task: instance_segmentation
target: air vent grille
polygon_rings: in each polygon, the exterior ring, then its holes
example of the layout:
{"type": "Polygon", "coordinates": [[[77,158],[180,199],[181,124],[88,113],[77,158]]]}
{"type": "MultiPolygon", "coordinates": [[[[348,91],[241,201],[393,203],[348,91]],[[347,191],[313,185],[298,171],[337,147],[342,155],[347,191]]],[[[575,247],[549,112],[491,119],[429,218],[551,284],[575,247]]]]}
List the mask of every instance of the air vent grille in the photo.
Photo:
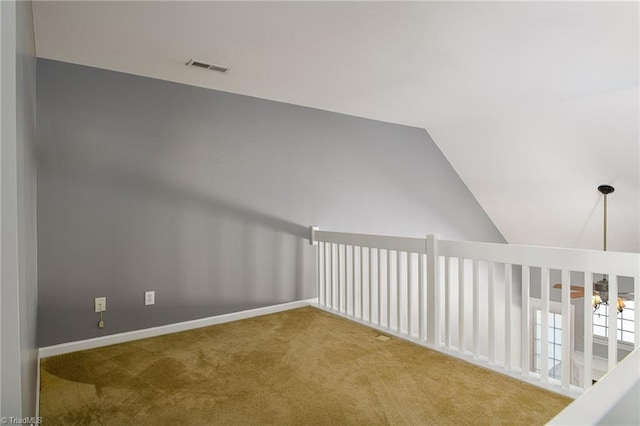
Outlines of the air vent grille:
{"type": "Polygon", "coordinates": [[[209,69],[216,71],[225,73],[229,71],[229,68],[224,67],[216,65],[211,65],[210,64],[209,69]]]}
{"type": "Polygon", "coordinates": [[[205,63],[200,61],[196,61],[192,59],[191,59],[185,64],[188,66],[192,66],[207,69],[223,73],[229,72],[230,68],[218,65],[216,65],[205,63]]]}

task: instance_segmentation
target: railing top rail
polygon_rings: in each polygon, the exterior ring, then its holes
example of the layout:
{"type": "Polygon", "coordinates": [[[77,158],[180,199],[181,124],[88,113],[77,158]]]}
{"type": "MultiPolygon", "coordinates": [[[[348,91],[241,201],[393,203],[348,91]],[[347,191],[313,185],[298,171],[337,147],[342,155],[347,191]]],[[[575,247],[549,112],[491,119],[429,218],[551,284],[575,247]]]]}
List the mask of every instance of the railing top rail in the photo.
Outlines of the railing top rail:
{"type": "MultiPolygon", "coordinates": [[[[544,266],[553,269],[562,269],[574,271],[582,271],[611,274],[634,277],[640,276],[640,253],[632,253],[577,249],[515,245],[495,243],[443,240],[438,240],[438,255],[513,264],[517,265],[544,266]]],[[[426,238],[420,238],[346,233],[315,230],[314,235],[315,241],[426,254],[426,238]]]]}
{"type": "Polygon", "coordinates": [[[439,255],[450,256],[520,265],[543,266],[553,269],[563,269],[573,271],[582,271],[612,274],[623,276],[637,277],[640,273],[640,253],[633,253],[550,247],[531,246],[491,243],[439,240],[438,245],[439,255]]]}
{"type": "Polygon", "coordinates": [[[402,251],[426,254],[426,246],[424,238],[418,238],[390,236],[359,234],[323,231],[314,231],[316,241],[322,242],[342,244],[365,247],[402,251]]]}
{"type": "MultiPolygon", "coordinates": [[[[640,363],[640,348],[637,348],[625,358],[612,370],[599,381],[597,386],[590,388],[579,398],[573,402],[549,422],[550,425],[572,425],[599,424],[609,416],[619,402],[626,399],[633,402],[633,394],[631,390],[640,383],[640,371],[638,367],[640,363]]],[[[631,410],[627,412],[622,412],[618,418],[625,418],[624,424],[636,424],[640,416],[637,411],[631,410]]]]}

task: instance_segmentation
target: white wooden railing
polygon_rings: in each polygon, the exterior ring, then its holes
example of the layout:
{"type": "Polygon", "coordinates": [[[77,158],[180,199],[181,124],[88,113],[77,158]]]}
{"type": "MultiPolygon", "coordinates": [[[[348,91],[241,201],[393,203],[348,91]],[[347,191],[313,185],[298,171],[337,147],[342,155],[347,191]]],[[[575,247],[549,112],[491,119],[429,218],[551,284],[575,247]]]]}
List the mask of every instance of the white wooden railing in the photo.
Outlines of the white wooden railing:
{"type": "MultiPolygon", "coordinates": [[[[540,268],[539,307],[541,313],[541,354],[547,354],[550,304],[550,270],[561,270],[562,342],[573,342],[569,277],[571,271],[584,273],[585,295],[592,295],[594,274],[607,274],[609,281],[609,300],[616,301],[618,296],[618,277],[632,277],[635,295],[640,291],[640,254],[441,240],[437,235],[428,235],[425,239],[330,232],[311,227],[311,243],[317,246],[318,306],[327,310],[419,344],[452,354],[543,386],[574,396],[592,385],[592,298],[575,299],[584,303],[584,360],[580,387],[573,384],[571,373],[573,344],[561,344],[561,380],[550,379],[547,356],[540,356],[539,373],[532,372],[532,289],[539,290],[530,281],[531,268],[540,268]],[[514,291],[521,295],[514,300],[514,291]]],[[[608,328],[608,371],[618,363],[617,309],[609,309],[608,328]]],[[[635,310],[635,347],[640,346],[640,315],[635,310]]]]}
{"type": "Polygon", "coordinates": [[[574,401],[547,424],[549,425],[567,426],[572,425],[584,426],[589,425],[640,425],[640,407],[638,403],[640,395],[640,348],[636,348],[633,352],[621,361],[612,371],[607,374],[598,382],[598,386],[592,388],[574,401]]]}

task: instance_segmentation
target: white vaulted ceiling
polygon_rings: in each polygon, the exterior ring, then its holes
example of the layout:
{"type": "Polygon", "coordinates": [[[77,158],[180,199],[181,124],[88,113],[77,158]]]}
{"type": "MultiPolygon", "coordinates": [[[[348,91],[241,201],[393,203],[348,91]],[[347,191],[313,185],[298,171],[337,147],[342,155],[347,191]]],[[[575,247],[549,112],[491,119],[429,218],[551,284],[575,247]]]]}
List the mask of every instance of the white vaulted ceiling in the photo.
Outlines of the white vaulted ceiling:
{"type": "Polygon", "coordinates": [[[602,199],[596,189],[599,184],[612,184],[617,190],[609,198],[609,250],[640,252],[639,11],[638,2],[373,2],[37,2],[33,5],[37,55],[42,57],[157,78],[374,119],[425,128],[508,241],[512,243],[600,249],[602,234],[602,199]],[[228,75],[184,66],[189,58],[231,67],[228,75]]]}

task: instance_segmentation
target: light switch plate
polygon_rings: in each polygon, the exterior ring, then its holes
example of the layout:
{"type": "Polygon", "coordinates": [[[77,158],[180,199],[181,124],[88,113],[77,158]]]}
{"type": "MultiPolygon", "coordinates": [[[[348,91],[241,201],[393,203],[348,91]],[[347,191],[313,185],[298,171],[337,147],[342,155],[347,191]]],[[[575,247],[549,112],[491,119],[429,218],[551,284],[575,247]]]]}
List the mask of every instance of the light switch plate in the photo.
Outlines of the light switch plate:
{"type": "Polygon", "coordinates": [[[145,305],[151,305],[155,304],[155,291],[146,291],[145,294],[145,305]]]}

